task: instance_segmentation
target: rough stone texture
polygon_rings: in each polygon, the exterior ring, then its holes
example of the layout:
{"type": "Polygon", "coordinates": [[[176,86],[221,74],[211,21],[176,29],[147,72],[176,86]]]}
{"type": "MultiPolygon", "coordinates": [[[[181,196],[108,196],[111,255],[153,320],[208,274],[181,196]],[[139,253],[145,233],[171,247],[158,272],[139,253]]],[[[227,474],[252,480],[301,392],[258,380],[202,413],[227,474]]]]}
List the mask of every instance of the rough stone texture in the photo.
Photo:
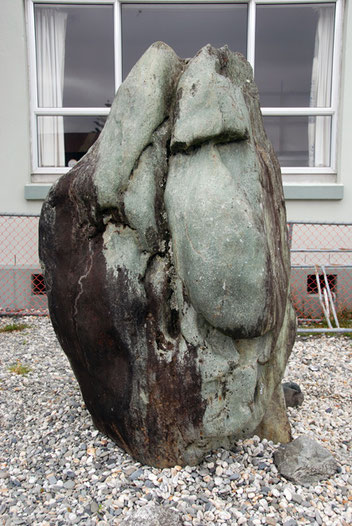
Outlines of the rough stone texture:
{"type": "Polygon", "coordinates": [[[320,481],[327,479],[336,473],[338,469],[338,465],[336,461],[329,451],[317,442],[306,435],[303,435],[288,444],[280,447],[274,454],[274,461],[280,473],[286,478],[297,484],[315,484],[320,481]]]}
{"type": "Polygon", "coordinates": [[[297,407],[303,405],[304,396],[299,385],[294,382],[286,382],[282,384],[285,399],[286,407],[297,407]]]}
{"type": "Polygon", "coordinates": [[[181,514],[175,510],[161,506],[148,505],[133,512],[131,512],[127,518],[121,522],[121,526],[137,526],[135,525],[144,526],[183,526],[181,514]]]}
{"type": "Polygon", "coordinates": [[[261,438],[265,438],[269,437],[273,442],[285,444],[292,440],[291,427],[287,415],[284,394],[281,384],[278,385],[266,410],[264,417],[255,431],[255,434],[261,438]]]}
{"type": "Polygon", "coordinates": [[[191,61],[181,61],[167,45],[159,42],[148,49],[119,89],[103,132],[84,158],[54,185],[44,204],[40,222],[40,255],[45,275],[51,319],[62,347],[68,356],[96,426],[141,462],[161,467],[198,463],[208,451],[219,446],[231,447],[238,438],[251,435],[261,422],[270,403],[280,415],[284,412],[283,398],[278,390],[295,335],[295,318],[289,295],[289,254],[280,168],[264,130],[251,68],[242,55],[207,45],[191,61]]]}

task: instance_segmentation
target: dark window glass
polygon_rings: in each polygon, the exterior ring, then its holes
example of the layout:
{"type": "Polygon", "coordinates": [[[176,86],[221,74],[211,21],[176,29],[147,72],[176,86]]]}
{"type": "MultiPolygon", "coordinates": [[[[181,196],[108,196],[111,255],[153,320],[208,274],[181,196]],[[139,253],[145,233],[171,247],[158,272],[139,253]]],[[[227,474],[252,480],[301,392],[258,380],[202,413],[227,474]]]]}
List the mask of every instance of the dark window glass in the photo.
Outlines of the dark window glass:
{"type": "Polygon", "coordinates": [[[264,118],[264,123],[267,134],[272,143],[281,165],[287,167],[330,166],[330,143],[331,121],[331,117],[319,117],[292,116],[273,117],[269,116],[264,118]]]}
{"type": "Polygon", "coordinates": [[[46,293],[46,289],[43,275],[41,274],[32,274],[31,277],[31,286],[32,294],[35,295],[45,295],[46,293]]]}
{"type": "Polygon", "coordinates": [[[61,166],[72,167],[88,150],[93,144],[98,137],[106,121],[106,117],[102,116],[71,116],[57,117],[45,116],[43,117],[38,117],[38,128],[39,132],[38,136],[39,162],[39,166],[61,166]],[[57,144],[61,142],[62,132],[58,133],[57,132],[59,126],[63,127],[63,140],[62,145],[57,144]]]}
{"type": "Polygon", "coordinates": [[[73,162],[78,160],[84,155],[97,139],[105,124],[106,117],[80,117],[70,116],[68,117],[64,117],[65,143],[65,166],[72,166],[73,162]]]}
{"type": "Polygon", "coordinates": [[[122,4],[122,44],[123,66],[123,77],[124,79],[140,57],[151,44],[156,41],[162,41],[172,47],[179,56],[183,58],[192,57],[200,48],[209,43],[218,48],[226,44],[234,51],[238,51],[246,55],[247,21],[247,6],[243,4],[216,4],[211,5],[201,4],[187,4],[183,5],[169,4],[122,4]]]}
{"type": "Polygon", "coordinates": [[[307,5],[258,5],[256,16],[256,50],[255,77],[260,93],[260,99],[262,107],[300,107],[315,106],[322,107],[330,105],[333,43],[334,15],[334,4],[309,4],[307,5]],[[312,75],[313,69],[313,58],[316,65],[315,74],[312,75]]]}
{"type": "Polygon", "coordinates": [[[111,104],[114,96],[114,26],[113,7],[108,5],[58,5],[43,4],[35,6],[38,93],[38,106],[43,107],[103,107],[107,104],[111,104]]]}
{"type": "MultiPolygon", "coordinates": [[[[319,293],[318,288],[317,278],[315,274],[311,274],[307,276],[307,293],[310,294],[317,294],[319,293]]],[[[330,289],[333,293],[336,288],[337,275],[327,275],[327,280],[330,289]]],[[[319,282],[321,291],[326,288],[325,278],[323,274],[322,274],[320,275],[319,276],[319,282]]]]}

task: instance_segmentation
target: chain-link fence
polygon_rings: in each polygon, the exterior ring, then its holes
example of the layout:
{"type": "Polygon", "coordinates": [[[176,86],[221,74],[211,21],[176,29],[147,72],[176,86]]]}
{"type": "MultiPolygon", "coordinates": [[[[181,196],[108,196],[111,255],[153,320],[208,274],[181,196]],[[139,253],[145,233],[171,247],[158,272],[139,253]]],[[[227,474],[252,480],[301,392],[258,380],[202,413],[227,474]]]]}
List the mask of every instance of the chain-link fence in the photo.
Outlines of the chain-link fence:
{"type": "MultiPolygon", "coordinates": [[[[350,325],[352,309],[352,224],[334,224],[293,222],[288,224],[291,253],[291,292],[299,323],[314,323],[323,322],[326,326],[326,330],[345,328],[350,325]]],[[[38,216],[30,215],[0,215],[0,314],[48,314],[47,301],[44,282],[38,258],[38,216]]]]}
{"type": "Polygon", "coordinates": [[[351,326],[352,302],[352,223],[323,223],[293,222],[288,224],[291,250],[291,293],[299,323],[299,330],[303,332],[302,325],[307,323],[325,325],[325,330],[339,332],[351,326]]]}
{"type": "Polygon", "coordinates": [[[27,314],[46,315],[48,311],[45,287],[38,257],[38,225],[39,217],[34,215],[0,215],[0,315],[27,314]]]}

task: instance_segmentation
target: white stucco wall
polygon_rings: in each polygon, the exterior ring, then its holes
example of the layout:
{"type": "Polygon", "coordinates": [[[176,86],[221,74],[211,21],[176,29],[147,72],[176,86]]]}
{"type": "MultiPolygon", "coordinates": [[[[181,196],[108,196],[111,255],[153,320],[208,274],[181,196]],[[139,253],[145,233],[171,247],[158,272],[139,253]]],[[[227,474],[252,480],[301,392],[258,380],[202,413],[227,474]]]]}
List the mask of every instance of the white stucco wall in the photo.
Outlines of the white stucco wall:
{"type": "MultiPolygon", "coordinates": [[[[0,116],[2,124],[0,134],[0,155],[2,163],[0,202],[0,212],[21,213],[40,213],[41,201],[25,200],[24,195],[24,185],[30,183],[30,169],[29,92],[24,0],[1,0],[0,35],[0,60],[2,79],[0,83],[0,116]]],[[[339,127],[338,154],[338,182],[344,184],[344,199],[339,201],[327,200],[306,200],[302,201],[290,200],[287,203],[288,220],[335,221],[352,221],[352,66],[352,8],[346,1],[344,20],[344,47],[342,57],[342,84],[339,127]]]]}
{"type": "Polygon", "coordinates": [[[1,180],[0,203],[0,213],[8,212],[15,213],[38,213],[42,204],[38,201],[25,201],[24,196],[24,185],[30,182],[30,144],[29,121],[29,100],[26,38],[23,0],[1,0],[0,13],[0,59],[1,71],[0,94],[0,116],[1,122],[0,135],[1,180]]]}

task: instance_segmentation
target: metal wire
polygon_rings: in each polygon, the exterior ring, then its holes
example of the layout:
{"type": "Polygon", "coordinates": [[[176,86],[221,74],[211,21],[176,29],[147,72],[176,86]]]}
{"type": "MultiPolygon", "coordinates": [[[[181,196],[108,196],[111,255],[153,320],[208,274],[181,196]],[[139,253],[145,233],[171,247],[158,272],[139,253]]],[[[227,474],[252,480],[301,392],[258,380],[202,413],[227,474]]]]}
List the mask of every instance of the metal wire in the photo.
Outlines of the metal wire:
{"type": "MultiPolygon", "coordinates": [[[[343,328],[352,316],[352,223],[336,223],[295,221],[288,223],[289,240],[291,249],[291,295],[299,323],[299,332],[352,332],[349,328],[343,328]],[[327,297],[330,310],[334,316],[328,319],[336,326],[328,329],[307,329],[301,324],[319,322],[324,318],[324,311],[319,298],[319,287],[322,297],[327,297]],[[316,275],[315,269],[317,265],[320,269],[316,275]]],[[[44,282],[38,256],[38,228],[39,216],[34,214],[4,213],[0,215],[0,315],[48,315],[48,310],[44,282]]]]}
{"type": "Polygon", "coordinates": [[[34,214],[2,214],[0,218],[0,315],[48,315],[47,300],[44,281],[38,257],[38,228],[39,216],[34,214]]]}
{"type": "MultiPolygon", "coordinates": [[[[338,328],[349,324],[352,317],[352,223],[302,222],[289,222],[289,228],[291,243],[291,295],[299,322],[298,332],[341,332],[338,328]],[[309,329],[301,327],[301,325],[321,320],[324,316],[324,309],[325,303],[329,308],[330,312],[326,313],[329,321],[325,320],[331,328],[323,330],[319,328],[309,329]],[[324,303],[324,295],[327,300],[324,303]]],[[[345,331],[350,332],[347,326],[345,331]]]]}

